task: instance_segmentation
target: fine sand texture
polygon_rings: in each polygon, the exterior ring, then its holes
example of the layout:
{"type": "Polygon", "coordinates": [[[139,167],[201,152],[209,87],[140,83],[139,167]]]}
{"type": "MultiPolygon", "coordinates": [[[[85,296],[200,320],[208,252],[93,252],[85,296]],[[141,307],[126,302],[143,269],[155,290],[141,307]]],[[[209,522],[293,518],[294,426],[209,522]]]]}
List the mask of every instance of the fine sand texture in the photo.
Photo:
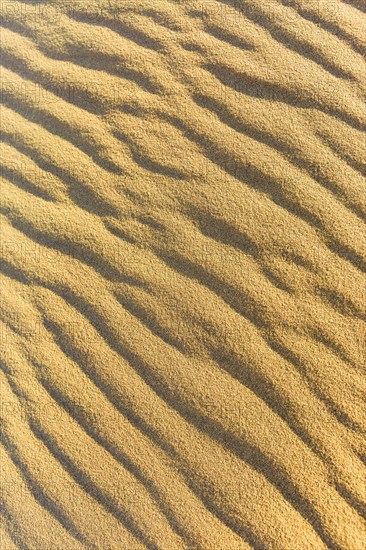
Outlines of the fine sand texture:
{"type": "Polygon", "coordinates": [[[1,280],[0,335],[1,343],[0,550],[366,550],[365,213],[366,39],[366,3],[361,0],[2,0],[1,213],[1,280]]]}

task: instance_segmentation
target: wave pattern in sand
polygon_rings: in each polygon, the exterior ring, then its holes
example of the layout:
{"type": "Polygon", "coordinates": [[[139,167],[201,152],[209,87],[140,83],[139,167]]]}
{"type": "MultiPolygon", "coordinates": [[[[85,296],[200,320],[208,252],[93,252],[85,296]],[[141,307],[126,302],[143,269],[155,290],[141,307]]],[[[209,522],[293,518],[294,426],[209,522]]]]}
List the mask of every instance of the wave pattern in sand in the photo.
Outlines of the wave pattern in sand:
{"type": "Polygon", "coordinates": [[[161,0],[20,2],[2,1],[2,145],[1,344],[1,548],[5,550],[139,549],[178,550],[312,549],[361,550],[365,548],[366,454],[365,300],[363,270],[366,262],[365,229],[365,25],[364,3],[359,0],[161,0]]]}

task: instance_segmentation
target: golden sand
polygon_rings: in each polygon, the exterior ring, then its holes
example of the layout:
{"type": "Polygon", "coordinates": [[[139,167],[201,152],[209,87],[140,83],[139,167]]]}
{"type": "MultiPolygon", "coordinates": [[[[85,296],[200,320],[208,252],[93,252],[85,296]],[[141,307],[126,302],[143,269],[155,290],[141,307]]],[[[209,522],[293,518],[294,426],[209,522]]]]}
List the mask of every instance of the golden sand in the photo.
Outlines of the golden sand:
{"type": "Polygon", "coordinates": [[[2,52],[1,317],[1,496],[0,550],[145,550],[366,550],[366,446],[365,291],[366,238],[365,225],[366,21],[364,0],[25,0],[2,0],[2,52]]]}

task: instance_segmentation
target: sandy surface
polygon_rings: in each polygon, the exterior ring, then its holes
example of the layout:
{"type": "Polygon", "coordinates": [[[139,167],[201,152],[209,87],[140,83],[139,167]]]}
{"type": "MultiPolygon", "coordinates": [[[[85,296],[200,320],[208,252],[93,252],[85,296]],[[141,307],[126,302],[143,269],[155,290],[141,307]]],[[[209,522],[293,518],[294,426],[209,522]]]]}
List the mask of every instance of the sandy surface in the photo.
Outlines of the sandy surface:
{"type": "Polygon", "coordinates": [[[154,550],[364,550],[366,546],[366,450],[365,301],[363,272],[366,262],[365,215],[365,4],[363,0],[159,0],[19,2],[2,0],[2,216],[0,333],[2,346],[1,389],[1,550],[145,549],[154,550]]]}

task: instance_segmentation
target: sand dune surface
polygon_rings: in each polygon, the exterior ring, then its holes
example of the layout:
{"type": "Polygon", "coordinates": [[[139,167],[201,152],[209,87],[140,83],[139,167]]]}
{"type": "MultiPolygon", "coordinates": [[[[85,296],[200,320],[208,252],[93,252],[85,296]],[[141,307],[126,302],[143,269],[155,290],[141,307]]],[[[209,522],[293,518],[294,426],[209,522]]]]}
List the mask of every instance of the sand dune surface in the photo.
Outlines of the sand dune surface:
{"type": "Polygon", "coordinates": [[[364,0],[3,0],[1,4],[2,61],[1,74],[1,335],[0,548],[4,550],[251,550],[366,550],[365,214],[366,37],[364,0]]]}

